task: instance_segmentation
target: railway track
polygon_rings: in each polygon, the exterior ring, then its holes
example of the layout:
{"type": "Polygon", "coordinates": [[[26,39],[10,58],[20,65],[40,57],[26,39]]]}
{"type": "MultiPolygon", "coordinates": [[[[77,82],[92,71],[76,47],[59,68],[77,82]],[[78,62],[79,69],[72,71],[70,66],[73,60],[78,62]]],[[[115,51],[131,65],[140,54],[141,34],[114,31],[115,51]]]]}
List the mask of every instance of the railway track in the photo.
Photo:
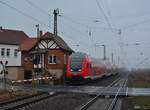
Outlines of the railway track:
{"type": "MultiPolygon", "coordinates": [[[[112,87],[118,87],[117,91],[115,92],[115,96],[114,96],[112,100],[112,98],[110,99],[101,99],[101,100],[105,100],[106,101],[101,101],[101,105],[103,102],[103,106],[104,106],[108,106],[104,108],[107,110],[115,110],[117,108],[118,108],[117,110],[119,110],[121,106],[120,107],[121,102],[123,101],[120,101],[119,97],[118,99],[118,95],[122,88],[125,87],[127,82],[128,78],[127,79],[128,76],[121,78],[119,78],[114,81],[109,85],[106,87],[101,91],[99,91],[99,94],[98,94],[93,98],[81,106],[80,107],[78,110],[91,110],[93,109],[92,107],[94,104],[99,105],[98,102],[98,100],[100,100],[100,98],[103,94],[104,93],[110,89],[112,87]],[[119,102],[120,104],[118,104],[119,102]]],[[[99,106],[99,110],[100,109],[102,106],[99,106]]],[[[96,110],[96,108],[94,108],[94,110],[96,110]]]]}
{"type": "MultiPolygon", "coordinates": [[[[70,95],[62,93],[61,95],[61,93],[58,95],[52,94],[54,95],[50,95],[47,93],[41,93],[26,97],[23,97],[15,100],[7,101],[9,102],[0,103],[0,110],[14,110],[18,109],[23,110],[34,110],[32,109],[41,110],[45,110],[49,109],[54,110],[74,110],[78,105],[82,105],[82,104],[84,105],[79,107],[82,107],[78,110],[90,110],[89,108],[100,99],[100,96],[103,96],[105,92],[109,90],[112,86],[112,88],[116,86],[119,94],[119,89],[122,85],[122,84],[125,80],[126,79],[122,80],[124,79],[120,77],[115,80],[108,86],[103,89],[104,90],[100,89],[95,90],[98,91],[96,97],[93,98],[93,95],[92,97],[88,95],[83,93],[84,95],[80,94],[82,95],[75,94],[77,95],[70,95]],[[55,95],[57,97],[50,98],[48,98],[55,95]],[[88,102],[85,104],[83,103],[88,102]],[[70,106],[67,105],[69,104],[70,106]]],[[[108,110],[113,110],[116,106],[119,101],[118,99],[117,90],[116,93],[116,97],[115,95],[114,99],[110,98],[104,99],[101,100],[101,103],[105,103],[104,100],[108,103],[107,105],[107,109],[110,107],[110,109],[108,110]],[[111,109],[112,107],[113,109],[111,109]],[[111,108],[110,106],[111,105],[111,108]]],[[[97,105],[99,105],[98,103],[97,105]]],[[[99,109],[101,109],[100,107],[99,109]]],[[[106,104],[105,105],[106,107],[106,104]]]]}
{"type": "Polygon", "coordinates": [[[37,103],[41,101],[51,97],[55,95],[55,93],[47,94],[49,93],[40,93],[32,95],[24,97],[23,97],[16,99],[5,102],[0,103],[0,110],[15,110],[24,108],[28,106],[32,106],[32,105],[37,103]]]}
{"type": "Polygon", "coordinates": [[[122,88],[125,87],[126,87],[127,82],[128,78],[124,78],[126,79],[123,79],[123,81],[119,88],[118,89],[114,98],[111,102],[107,110],[117,110],[115,109],[120,110],[121,109],[121,105],[116,103],[120,102],[121,104],[122,100],[119,100],[118,95],[122,88]]]}

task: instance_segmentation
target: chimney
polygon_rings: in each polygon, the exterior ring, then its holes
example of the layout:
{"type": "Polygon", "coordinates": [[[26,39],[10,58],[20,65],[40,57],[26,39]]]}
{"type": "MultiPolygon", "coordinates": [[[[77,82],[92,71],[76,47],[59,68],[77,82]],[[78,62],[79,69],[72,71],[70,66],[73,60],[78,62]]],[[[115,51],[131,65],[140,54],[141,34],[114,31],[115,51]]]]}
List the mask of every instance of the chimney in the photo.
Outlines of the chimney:
{"type": "Polygon", "coordinates": [[[41,29],[40,32],[40,38],[43,34],[43,31],[41,29]]]}

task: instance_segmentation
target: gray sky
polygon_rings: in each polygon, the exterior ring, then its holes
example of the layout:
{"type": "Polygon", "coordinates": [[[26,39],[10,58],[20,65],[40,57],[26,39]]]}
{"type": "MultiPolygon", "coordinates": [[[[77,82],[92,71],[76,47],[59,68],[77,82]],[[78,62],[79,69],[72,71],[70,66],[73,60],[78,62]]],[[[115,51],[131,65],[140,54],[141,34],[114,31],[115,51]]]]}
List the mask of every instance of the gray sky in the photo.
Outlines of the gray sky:
{"type": "MultiPolygon", "coordinates": [[[[98,47],[94,48],[94,44],[107,44],[107,56],[110,57],[113,50],[116,64],[117,62],[117,57],[120,56],[124,63],[125,62],[128,67],[134,67],[145,58],[150,56],[149,48],[150,46],[150,37],[149,39],[150,33],[150,10],[149,3],[150,5],[150,0],[97,0],[101,6],[102,10],[98,7],[96,0],[1,0],[6,5],[0,3],[0,14],[1,12],[0,21],[0,25],[5,28],[22,30],[30,36],[36,36],[36,30],[35,25],[39,23],[40,25],[40,29],[44,31],[44,32],[48,31],[53,32],[53,9],[59,8],[61,17],[59,15],[58,22],[59,26],[58,27],[58,33],[74,50],[78,51],[82,51],[92,55],[96,57],[103,57],[103,52],[102,47],[98,47]],[[14,7],[28,15],[38,19],[42,24],[17,12],[11,8],[7,7],[6,4],[10,5],[10,6],[14,7]],[[123,46],[122,52],[119,48],[120,42],[132,44],[128,46],[123,46]],[[114,31],[112,32],[108,23],[104,16],[105,16],[106,16],[114,31]],[[120,39],[118,33],[118,29],[122,29],[121,40],[120,39]],[[141,44],[137,46],[131,45],[137,42],[141,44]],[[89,35],[89,29],[91,32],[91,38],[89,35]],[[95,20],[99,20],[99,22],[95,22],[95,20]],[[79,43],[79,47],[75,46],[79,43]],[[51,18],[47,15],[50,14],[51,18]]],[[[150,60],[146,60],[142,67],[150,67],[150,60]]]]}

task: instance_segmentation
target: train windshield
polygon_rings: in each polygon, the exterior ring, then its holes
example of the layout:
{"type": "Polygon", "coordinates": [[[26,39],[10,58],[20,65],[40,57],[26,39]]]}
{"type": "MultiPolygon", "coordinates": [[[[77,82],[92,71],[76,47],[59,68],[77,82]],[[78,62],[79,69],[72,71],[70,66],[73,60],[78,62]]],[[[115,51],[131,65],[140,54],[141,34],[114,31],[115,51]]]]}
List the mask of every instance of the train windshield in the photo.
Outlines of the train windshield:
{"type": "Polygon", "coordinates": [[[80,71],[82,68],[82,64],[84,56],[81,54],[73,54],[71,57],[71,62],[70,67],[72,71],[80,71]]]}

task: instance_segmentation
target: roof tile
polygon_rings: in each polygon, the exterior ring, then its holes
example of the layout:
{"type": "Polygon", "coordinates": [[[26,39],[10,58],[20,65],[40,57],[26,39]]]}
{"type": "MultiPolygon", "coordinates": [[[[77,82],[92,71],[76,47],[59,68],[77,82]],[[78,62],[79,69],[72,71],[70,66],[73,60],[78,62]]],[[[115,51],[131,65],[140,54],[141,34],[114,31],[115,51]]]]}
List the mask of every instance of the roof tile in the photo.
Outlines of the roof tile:
{"type": "MultiPolygon", "coordinates": [[[[58,36],[54,36],[52,33],[48,32],[47,32],[42,36],[41,36],[40,40],[45,39],[51,39],[55,41],[59,46],[60,48],[66,51],[73,52],[73,51],[62,38],[58,36]]],[[[19,48],[19,50],[24,51],[28,51],[34,47],[37,43],[37,38],[28,38],[23,42],[22,42],[19,48]]]]}
{"type": "Polygon", "coordinates": [[[16,30],[2,29],[0,29],[0,44],[7,44],[14,45],[18,45],[24,40],[29,37],[22,31],[16,30]]]}

